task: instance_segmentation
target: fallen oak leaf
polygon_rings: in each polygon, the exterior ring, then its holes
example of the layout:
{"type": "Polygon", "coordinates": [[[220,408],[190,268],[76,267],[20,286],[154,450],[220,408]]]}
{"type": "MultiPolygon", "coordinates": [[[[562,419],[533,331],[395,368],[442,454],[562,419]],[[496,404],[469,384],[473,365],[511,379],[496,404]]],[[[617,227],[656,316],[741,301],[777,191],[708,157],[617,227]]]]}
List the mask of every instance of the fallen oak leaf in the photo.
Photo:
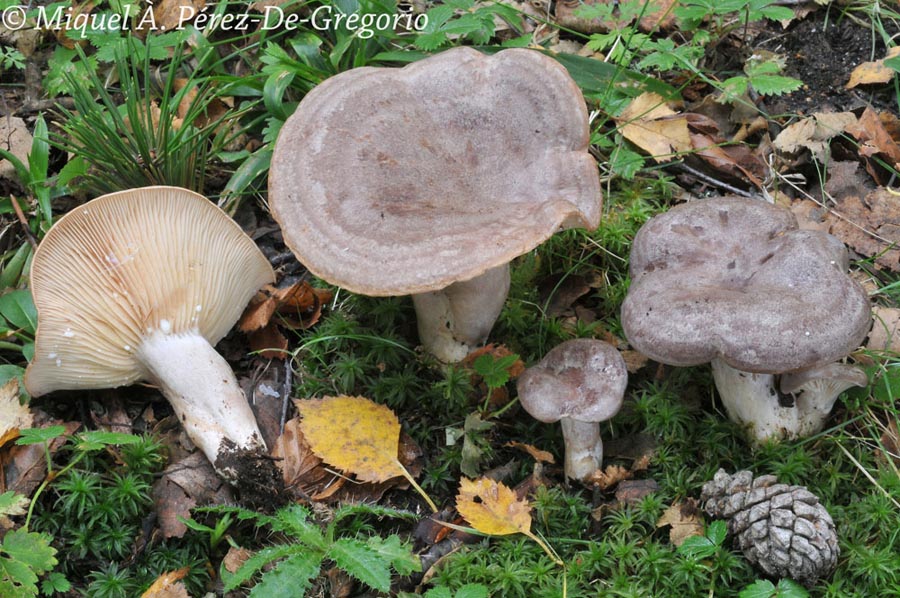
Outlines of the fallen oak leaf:
{"type": "Polygon", "coordinates": [[[185,587],[181,581],[190,571],[190,567],[184,567],[177,570],[163,573],[154,582],[141,596],[141,598],[190,598],[185,587]]]}
{"type": "Polygon", "coordinates": [[[560,566],[564,564],[554,552],[538,537],[531,530],[531,505],[525,500],[518,499],[514,491],[503,484],[487,478],[472,480],[461,478],[459,493],[456,500],[457,510],[475,530],[487,535],[507,535],[521,533],[535,542],[560,566]]]}
{"type": "Polygon", "coordinates": [[[673,545],[678,547],[688,538],[692,536],[704,536],[704,528],[697,505],[696,500],[689,499],[682,503],[675,502],[666,510],[656,523],[657,528],[670,526],[669,538],[673,545]]]}
{"type": "MultiPolygon", "coordinates": [[[[859,152],[861,156],[868,158],[879,154],[883,155],[890,166],[895,168],[900,167],[900,147],[885,127],[884,122],[872,108],[867,107],[856,122],[846,128],[846,132],[859,141],[859,152]]],[[[869,163],[866,169],[878,180],[869,163]]]]}
{"type": "Polygon", "coordinates": [[[19,437],[19,430],[23,428],[30,428],[33,423],[33,415],[27,405],[21,405],[19,399],[19,382],[17,376],[12,378],[0,388],[0,447],[19,437]]]}
{"type": "Polygon", "coordinates": [[[391,410],[364,397],[339,396],[320,399],[296,400],[295,404],[302,417],[300,429],[313,452],[324,461],[347,472],[355,474],[360,481],[383,482],[394,477],[404,476],[435,512],[439,510],[398,459],[400,444],[400,422],[391,410]]]}

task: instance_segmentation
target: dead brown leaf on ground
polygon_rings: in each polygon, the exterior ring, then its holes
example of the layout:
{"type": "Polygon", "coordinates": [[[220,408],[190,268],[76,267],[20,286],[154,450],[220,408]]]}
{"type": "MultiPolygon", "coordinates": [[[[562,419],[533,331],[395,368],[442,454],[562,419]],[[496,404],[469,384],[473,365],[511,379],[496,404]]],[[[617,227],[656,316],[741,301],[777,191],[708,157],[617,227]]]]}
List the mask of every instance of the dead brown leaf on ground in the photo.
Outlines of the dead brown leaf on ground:
{"type": "Polygon", "coordinates": [[[669,536],[671,543],[677,547],[681,545],[686,539],[692,536],[703,536],[703,523],[700,511],[696,500],[688,498],[683,502],[676,502],[667,509],[656,523],[657,528],[670,526],[669,536]]]}
{"type": "Polygon", "coordinates": [[[848,128],[857,123],[857,118],[851,111],[841,113],[815,113],[810,117],[804,118],[785,127],[773,142],[773,146],[781,152],[794,153],[804,149],[809,150],[817,161],[823,163],[828,161],[831,140],[845,132],[848,128]]]}
{"type": "Polygon", "coordinates": [[[238,329],[248,334],[251,347],[254,351],[259,351],[262,357],[269,359],[285,359],[288,343],[278,326],[293,330],[305,330],[316,324],[320,318],[323,305],[331,299],[333,294],[330,290],[314,288],[307,281],[301,281],[280,289],[270,285],[265,286],[250,303],[238,323],[238,329]]]}
{"type": "Polygon", "coordinates": [[[505,446],[515,448],[523,451],[530,455],[535,461],[553,464],[555,463],[555,459],[553,455],[547,451],[542,450],[537,448],[532,445],[515,441],[507,442],[505,446]]]}
{"type": "Polygon", "coordinates": [[[690,151],[692,146],[687,119],[670,108],[662,96],[649,92],[645,92],[633,100],[615,120],[619,123],[621,135],[646,152],[658,162],[666,162],[672,160],[676,155],[690,151]]]}
{"type": "Polygon", "coordinates": [[[166,572],[159,576],[154,582],[141,596],[141,598],[190,598],[185,587],[181,581],[190,571],[190,567],[185,567],[174,571],[166,572]]]}
{"type": "MultiPolygon", "coordinates": [[[[32,492],[43,482],[47,474],[45,448],[43,444],[32,444],[28,445],[12,445],[0,452],[0,493],[12,490],[24,496],[31,496],[32,492]]],[[[52,418],[45,413],[38,409],[31,409],[34,418],[31,427],[42,428],[63,424],[65,432],[48,443],[47,449],[52,457],[66,441],[68,437],[81,427],[80,422],[66,422],[52,418]]]]}
{"type": "Polygon", "coordinates": [[[883,64],[885,60],[893,57],[900,56],[900,46],[896,46],[889,49],[885,57],[875,61],[865,62],[856,67],[851,73],[846,88],[850,89],[859,85],[874,84],[881,84],[890,82],[896,74],[895,70],[883,64]]]}
{"type": "Polygon", "coordinates": [[[253,554],[251,551],[242,547],[231,546],[222,561],[222,565],[227,572],[234,574],[253,554]]]}
{"type": "Polygon", "coordinates": [[[867,107],[859,118],[857,122],[847,127],[846,131],[859,142],[859,155],[866,159],[866,169],[879,184],[885,184],[884,177],[877,166],[870,158],[879,157],[885,161],[891,168],[900,168],[900,147],[885,125],[885,121],[890,122],[890,119],[884,119],[870,107],[867,107]]]}
{"type": "Polygon", "coordinates": [[[900,242],[900,197],[883,188],[879,188],[862,197],[852,195],[841,198],[836,203],[835,209],[843,218],[831,213],[828,217],[831,224],[831,233],[862,255],[868,257],[875,257],[876,265],[900,273],[900,250],[897,246],[900,242]]]}
{"type": "Polygon", "coordinates": [[[206,0],[157,0],[157,2],[151,7],[155,21],[155,27],[163,31],[172,30],[179,26],[183,26],[193,21],[193,19],[206,5],[206,0]]]}
{"type": "Polygon", "coordinates": [[[216,474],[212,466],[202,452],[197,451],[183,459],[168,466],[159,480],[153,485],[152,492],[159,528],[164,538],[182,537],[187,530],[185,524],[180,521],[178,517],[189,518],[192,507],[200,505],[233,503],[234,499],[230,489],[216,474]]]}
{"type": "Polygon", "coordinates": [[[873,306],[872,310],[873,316],[873,325],[868,337],[866,348],[875,352],[889,352],[900,354],[900,319],[900,309],[881,306],[873,306]]]}
{"type": "Polygon", "coordinates": [[[20,404],[19,395],[19,381],[15,376],[0,388],[0,447],[4,446],[9,442],[18,438],[20,428],[31,428],[34,417],[27,405],[20,404]]]}
{"type": "Polygon", "coordinates": [[[690,140],[695,156],[699,157],[707,166],[715,170],[719,176],[724,175],[732,179],[747,182],[760,188],[767,172],[767,165],[744,143],[730,143],[720,133],[720,122],[710,117],[696,113],[686,113],[690,140]]]}
{"type": "Polygon", "coordinates": [[[596,471],[589,476],[586,483],[597,486],[602,491],[608,490],[623,481],[629,479],[633,476],[633,472],[623,467],[616,465],[609,465],[604,468],[596,471]]]}

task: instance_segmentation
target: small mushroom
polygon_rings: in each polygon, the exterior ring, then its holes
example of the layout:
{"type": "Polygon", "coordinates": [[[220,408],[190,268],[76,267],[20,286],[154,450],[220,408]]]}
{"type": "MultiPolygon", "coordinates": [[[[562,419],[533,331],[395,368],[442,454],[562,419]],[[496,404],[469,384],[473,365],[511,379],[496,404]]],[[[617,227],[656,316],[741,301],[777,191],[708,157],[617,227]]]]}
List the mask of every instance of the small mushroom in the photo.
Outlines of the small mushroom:
{"type": "Polygon", "coordinates": [[[545,423],[561,422],[565,446],[565,475],[570,479],[584,480],[602,465],[603,449],[599,423],[613,417],[621,407],[627,383],[627,369],[623,358],[614,347],[602,341],[590,339],[577,339],[564,342],[550,351],[540,363],[526,370],[519,378],[517,384],[519,400],[523,408],[534,418],[545,423]]]}
{"type": "Polygon", "coordinates": [[[855,350],[866,335],[871,317],[870,303],[864,290],[846,274],[849,260],[846,248],[838,239],[824,232],[799,230],[792,212],[763,201],[734,197],[689,201],[649,220],[636,235],[631,252],[631,287],[622,307],[622,324],[629,342],[639,351],[661,363],[689,367],[710,362],[720,398],[731,419],[747,427],[755,440],[802,437],[820,431],[837,396],[850,385],[866,385],[866,375],[852,366],[833,364],[855,350]],[[779,394],[776,378],[781,374],[783,391],[797,396],[779,394]]]}
{"type": "Polygon", "coordinates": [[[124,191],[101,196],[69,212],[49,231],[34,256],[31,272],[31,287],[39,317],[34,358],[25,375],[25,387],[35,397],[55,390],[111,388],[146,380],[158,386],[172,406],[188,435],[226,479],[233,482],[239,474],[222,457],[265,451],[264,443],[250,406],[229,365],[212,347],[231,329],[252,296],[264,284],[274,282],[274,272],[262,253],[240,227],[206,198],[185,189],[159,186],[124,191]]]}
{"type": "Polygon", "coordinates": [[[470,48],[455,48],[399,69],[359,67],[330,78],[309,93],[280,130],[269,173],[269,203],[289,247],[311,272],[331,283],[357,293],[374,296],[413,295],[424,347],[445,362],[459,361],[474,347],[484,342],[505,301],[509,285],[508,263],[564,228],[598,226],[601,198],[598,168],[590,154],[588,114],[581,92],[561,64],[537,51],[513,48],[488,57],[470,48]]]}

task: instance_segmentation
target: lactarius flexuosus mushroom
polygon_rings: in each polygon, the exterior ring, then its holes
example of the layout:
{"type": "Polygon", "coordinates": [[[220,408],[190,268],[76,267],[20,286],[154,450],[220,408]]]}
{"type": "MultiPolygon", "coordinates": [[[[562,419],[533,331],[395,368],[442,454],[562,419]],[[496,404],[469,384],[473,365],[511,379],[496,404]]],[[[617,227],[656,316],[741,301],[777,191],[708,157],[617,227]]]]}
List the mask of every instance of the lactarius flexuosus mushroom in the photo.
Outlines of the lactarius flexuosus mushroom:
{"type": "Polygon", "coordinates": [[[566,477],[583,481],[602,465],[603,448],[599,423],[613,417],[621,407],[627,384],[627,369],[623,358],[614,347],[602,341],[590,339],[577,339],[564,342],[553,349],[536,365],[526,370],[519,378],[517,384],[519,400],[523,408],[538,421],[548,423],[561,422],[565,447],[564,469],[566,477]]]}
{"type": "Polygon", "coordinates": [[[853,366],[835,363],[855,350],[866,335],[871,319],[870,303],[864,289],[847,275],[849,253],[839,240],[825,232],[800,230],[792,212],[760,200],[725,197],[688,202],[651,219],[640,229],[632,245],[630,267],[632,284],[622,307],[622,322],[627,338],[636,349],[659,362],[683,367],[711,362],[717,389],[731,419],[745,426],[756,440],[803,437],[820,431],[838,395],[851,386],[867,384],[865,373],[853,366]]]}
{"type": "Polygon", "coordinates": [[[489,57],[469,48],[455,48],[400,69],[360,67],[330,78],[310,92],[280,130],[269,174],[269,203],[289,247],[310,271],[329,282],[357,293],[374,296],[413,295],[422,345],[444,362],[456,362],[485,340],[506,299],[509,285],[508,263],[564,228],[598,226],[601,200],[598,168],[588,151],[589,132],[587,108],[578,88],[561,65],[537,51],[512,48],[489,57]]]}
{"type": "Polygon", "coordinates": [[[34,359],[25,373],[25,387],[34,397],[60,389],[91,389],[117,387],[143,380],[156,384],[171,404],[187,433],[223,476],[232,480],[239,474],[221,461],[222,455],[265,450],[254,415],[228,364],[212,347],[231,329],[252,296],[262,285],[275,281],[272,268],[251,239],[222,211],[201,195],[175,187],[148,187],[104,195],[69,212],[47,234],[34,256],[31,272],[31,286],[39,318],[34,359]]]}

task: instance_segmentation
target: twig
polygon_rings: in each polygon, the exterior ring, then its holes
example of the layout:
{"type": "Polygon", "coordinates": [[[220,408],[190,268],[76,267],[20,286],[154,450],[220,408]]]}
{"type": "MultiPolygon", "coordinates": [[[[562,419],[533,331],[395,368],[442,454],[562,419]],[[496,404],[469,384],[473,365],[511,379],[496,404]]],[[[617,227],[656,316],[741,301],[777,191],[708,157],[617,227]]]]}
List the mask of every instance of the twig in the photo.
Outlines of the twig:
{"type": "Polygon", "coordinates": [[[707,183],[740,196],[751,198],[755,197],[755,195],[746,191],[742,190],[703,173],[683,163],[679,163],[674,166],[698,178],[707,183]]]}
{"type": "Polygon", "coordinates": [[[19,221],[22,227],[26,237],[33,249],[36,249],[38,244],[29,227],[29,223],[18,203],[17,199],[14,195],[10,195],[10,200],[19,221]]]}

